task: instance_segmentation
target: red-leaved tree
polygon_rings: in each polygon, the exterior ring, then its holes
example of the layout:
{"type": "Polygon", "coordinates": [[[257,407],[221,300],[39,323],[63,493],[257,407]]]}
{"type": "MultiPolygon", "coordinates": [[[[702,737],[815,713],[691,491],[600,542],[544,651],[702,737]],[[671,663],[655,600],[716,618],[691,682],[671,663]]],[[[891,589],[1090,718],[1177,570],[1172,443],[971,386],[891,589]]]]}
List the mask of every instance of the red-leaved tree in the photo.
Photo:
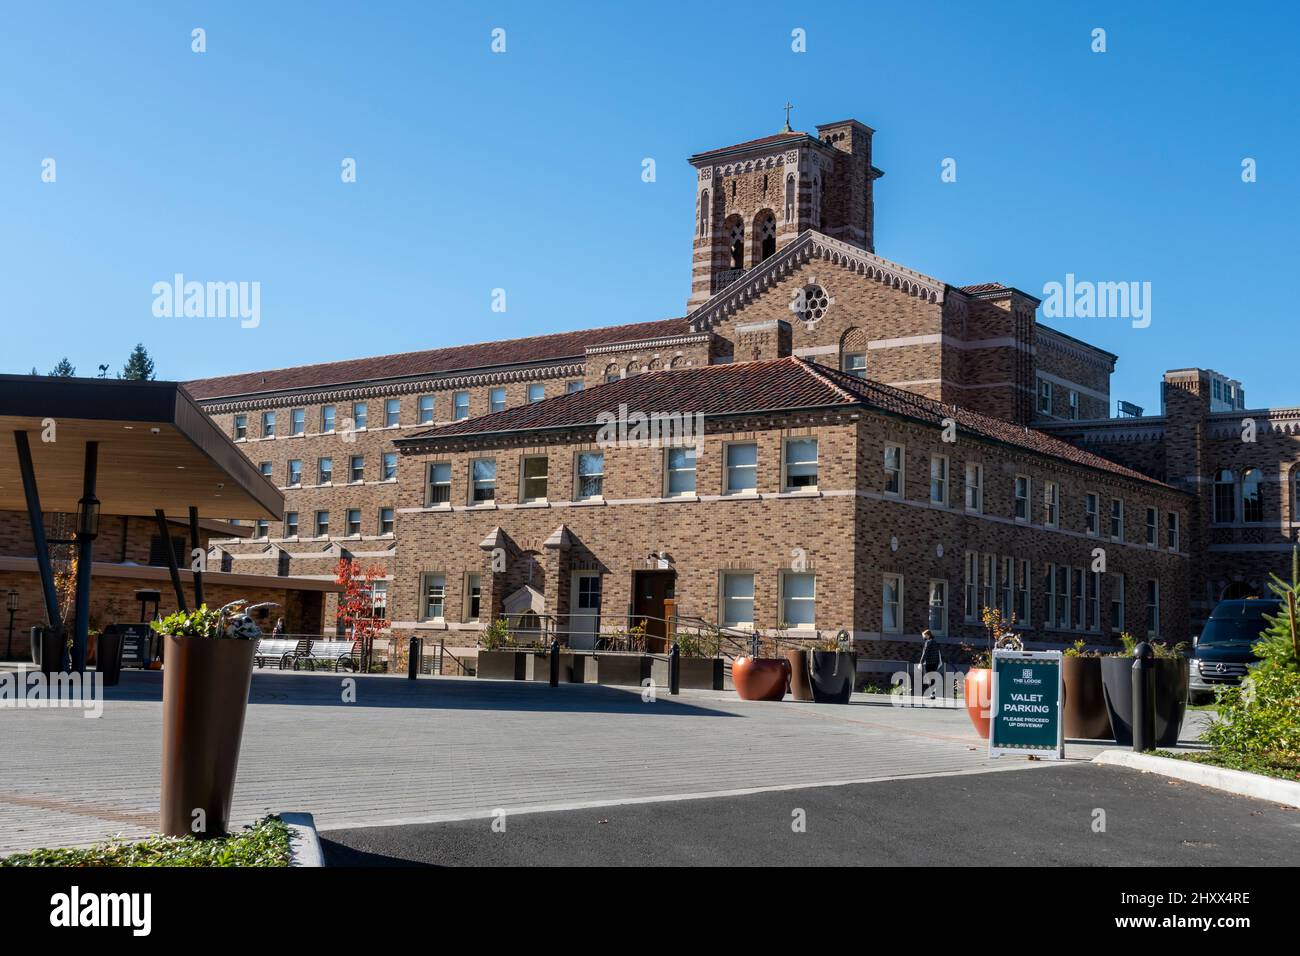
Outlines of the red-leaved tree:
{"type": "Polygon", "coordinates": [[[359,649],[364,670],[369,668],[372,655],[374,638],[386,632],[389,626],[385,611],[377,614],[373,598],[374,581],[385,578],[384,568],[376,564],[362,569],[357,562],[349,558],[341,558],[336,567],[336,582],[344,587],[338,601],[337,619],[342,623],[354,641],[359,642],[359,649]]]}

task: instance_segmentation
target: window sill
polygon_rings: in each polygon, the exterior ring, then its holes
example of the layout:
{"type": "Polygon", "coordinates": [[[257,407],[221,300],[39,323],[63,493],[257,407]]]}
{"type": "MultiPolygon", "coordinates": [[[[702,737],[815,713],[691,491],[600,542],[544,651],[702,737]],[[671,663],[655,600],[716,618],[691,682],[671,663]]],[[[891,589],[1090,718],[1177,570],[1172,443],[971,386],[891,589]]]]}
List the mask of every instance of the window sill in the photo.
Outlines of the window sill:
{"type": "Polygon", "coordinates": [[[823,496],[819,488],[813,488],[811,489],[802,489],[792,490],[788,489],[778,493],[775,497],[779,499],[794,498],[818,498],[823,496]]]}
{"type": "Polygon", "coordinates": [[[476,511],[481,510],[499,510],[499,505],[494,501],[482,502],[470,504],[466,506],[466,510],[476,511]]]}
{"type": "Polygon", "coordinates": [[[701,501],[700,495],[692,493],[693,494],[674,495],[664,496],[659,499],[663,503],[682,503],[697,502],[701,501]]]}
{"type": "Polygon", "coordinates": [[[521,509],[530,508],[549,508],[551,505],[548,499],[536,499],[534,500],[522,501],[518,503],[517,507],[521,509]]]}
{"type": "Polygon", "coordinates": [[[719,500],[761,500],[761,496],[756,488],[740,491],[733,491],[725,492],[719,496],[719,500]]]}
{"type": "Polygon", "coordinates": [[[605,506],[607,501],[602,497],[597,498],[578,499],[572,502],[572,506],[605,506]]]}

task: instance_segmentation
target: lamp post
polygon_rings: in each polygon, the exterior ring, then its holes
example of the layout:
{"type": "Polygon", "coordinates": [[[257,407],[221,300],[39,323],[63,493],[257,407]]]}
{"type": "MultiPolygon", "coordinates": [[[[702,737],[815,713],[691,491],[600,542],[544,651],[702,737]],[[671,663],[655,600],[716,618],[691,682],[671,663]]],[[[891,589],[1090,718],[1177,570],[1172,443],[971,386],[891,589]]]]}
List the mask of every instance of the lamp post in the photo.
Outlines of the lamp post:
{"type": "Polygon", "coordinates": [[[9,615],[9,623],[5,657],[7,659],[12,658],[12,641],[15,615],[19,607],[19,592],[14,589],[10,589],[7,593],[7,608],[9,615]]]}

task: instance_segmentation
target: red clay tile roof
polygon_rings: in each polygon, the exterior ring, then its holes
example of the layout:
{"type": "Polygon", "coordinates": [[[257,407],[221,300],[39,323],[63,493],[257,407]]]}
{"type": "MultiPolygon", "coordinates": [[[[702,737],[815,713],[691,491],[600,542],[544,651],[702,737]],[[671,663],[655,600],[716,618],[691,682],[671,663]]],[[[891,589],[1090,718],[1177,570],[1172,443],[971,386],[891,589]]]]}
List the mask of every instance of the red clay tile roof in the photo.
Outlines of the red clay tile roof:
{"type": "Polygon", "coordinates": [[[774,360],[705,366],[643,373],[574,393],[431,429],[395,441],[400,445],[431,440],[597,425],[602,414],[617,413],[620,405],[644,414],[722,415],[753,412],[861,406],[941,427],[945,418],[954,418],[960,430],[993,441],[1145,483],[1168,487],[1163,483],[1042,432],[952,406],[898,388],[863,379],[795,357],[774,360]]]}
{"type": "Polygon", "coordinates": [[[791,138],[810,137],[808,133],[797,131],[788,131],[732,145],[695,154],[690,158],[692,159],[743,149],[778,143],[791,138]]]}
{"type": "Polygon", "coordinates": [[[186,387],[195,399],[203,400],[290,390],[307,389],[393,378],[401,378],[491,367],[583,358],[585,347],[690,333],[689,327],[683,318],[668,319],[413,352],[222,376],[186,382],[186,387]]]}

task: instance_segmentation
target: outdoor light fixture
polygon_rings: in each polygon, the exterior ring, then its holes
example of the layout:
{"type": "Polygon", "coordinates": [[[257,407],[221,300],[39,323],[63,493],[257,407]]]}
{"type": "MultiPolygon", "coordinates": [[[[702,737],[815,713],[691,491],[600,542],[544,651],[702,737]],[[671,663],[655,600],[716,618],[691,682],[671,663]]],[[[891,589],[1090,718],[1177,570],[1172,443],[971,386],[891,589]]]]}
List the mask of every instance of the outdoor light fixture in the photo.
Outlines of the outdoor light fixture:
{"type": "Polygon", "coordinates": [[[19,591],[12,589],[7,592],[7,609],[12,612],[16,612],[19,607],[19,591]]]}
{"type": "Polygon", "coordinates": [[[79,502],[77,530],[78,537],[85,539],[93,539],[97,536],[99,517],[100,502],[96,497],[82,497],[79,502]]]}

